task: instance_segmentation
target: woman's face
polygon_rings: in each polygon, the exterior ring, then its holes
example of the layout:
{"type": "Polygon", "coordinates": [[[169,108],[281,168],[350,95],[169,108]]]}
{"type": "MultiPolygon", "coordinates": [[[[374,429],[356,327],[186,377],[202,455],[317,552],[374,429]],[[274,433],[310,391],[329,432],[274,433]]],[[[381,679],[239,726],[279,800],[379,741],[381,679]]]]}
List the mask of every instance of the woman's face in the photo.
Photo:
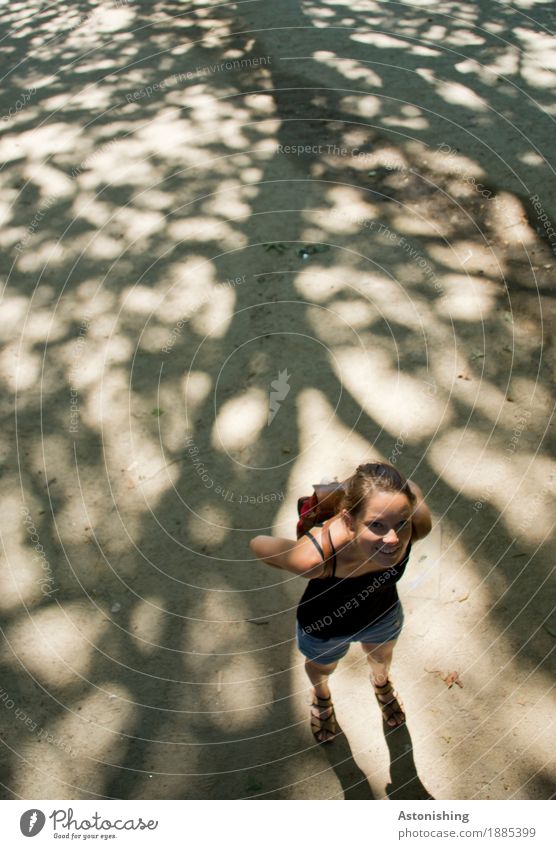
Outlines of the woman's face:
{"type": "Polygon", "coordinates": [[[396,563],[405,551],[411,536],[411,518],[412,506],[405,493],[377,491],[369,497],[364,511],[355,524],[349,515],[345,514],[346,525],[353,531],[362,555],[378,565],[387,567],[396,563]]]}

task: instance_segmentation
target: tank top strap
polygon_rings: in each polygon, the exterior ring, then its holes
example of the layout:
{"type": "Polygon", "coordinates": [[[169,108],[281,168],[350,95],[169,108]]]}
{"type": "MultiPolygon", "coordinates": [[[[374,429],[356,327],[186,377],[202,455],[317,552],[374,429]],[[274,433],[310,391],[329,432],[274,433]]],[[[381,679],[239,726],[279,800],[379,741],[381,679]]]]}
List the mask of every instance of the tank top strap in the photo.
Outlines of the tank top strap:
{"type": "Polygon", "coordinates": [[[302,536],[307,536],[312,542],[316,548],[320,555],[323,560],[325,559],[325,555],[321,546],[317,540],[313,535],[310,530],[305,532],[302,536]]]}
{"type": "Polygon", "coordinates": [[[323,531],[321,541],[324,554],[323,560],[327,562],[326,574],[322,577],[335,577],[337,561],[335,548],[331,537],[330,528],[331,523],[335,517],[332,517],[323,524],[323,531]],[[331,563],[331,571],[328,575],[330,561],[331,563]]]}

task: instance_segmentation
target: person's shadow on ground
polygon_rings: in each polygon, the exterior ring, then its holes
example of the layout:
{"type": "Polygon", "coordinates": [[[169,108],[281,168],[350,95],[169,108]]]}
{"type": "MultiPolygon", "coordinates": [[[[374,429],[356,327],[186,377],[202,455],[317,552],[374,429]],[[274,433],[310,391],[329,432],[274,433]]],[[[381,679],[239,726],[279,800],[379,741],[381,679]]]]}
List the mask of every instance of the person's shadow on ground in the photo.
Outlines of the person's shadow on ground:
{"type": "MultiPolygon", "coordinates": [[[[389,749],[391,782],[385,787],[385,795],[390,799],[430,800],[434,798],[427,790],[418,776],[413,754],[413,747],[410,734],[406,723],[394,728],[389,726],[383,719],[383,732],[389,749]]],[[[341,786],[344,800],[375,800],[367,778],[354,759],[347,736],[338,723],[339,732],[332,742],[319,744],[323,751],[341,786]]]]}

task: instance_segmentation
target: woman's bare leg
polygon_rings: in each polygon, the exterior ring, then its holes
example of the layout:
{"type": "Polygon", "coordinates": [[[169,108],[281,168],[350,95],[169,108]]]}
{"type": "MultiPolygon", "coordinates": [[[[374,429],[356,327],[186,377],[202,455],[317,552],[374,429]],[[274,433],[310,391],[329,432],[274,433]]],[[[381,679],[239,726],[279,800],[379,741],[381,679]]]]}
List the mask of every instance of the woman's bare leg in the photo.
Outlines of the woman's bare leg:
{"type": "Polygon", "coordinates": [[[373,682],[380,686],[386,683],[393,656],[393,649],[397,641],[397,639],[382,643],[360,643],[367,656],[367,660],[371,669],[373,682]]]}
{"type": "MultiPolygon", "coordinates": [[[[398,639],[396,639],[382,643],[360,643],[366,654],[369,665],[371,669],[371,682],[376,686],[381,686],[387,683],[388,677],[393,655],[393,649],[398,639]]],[[[396,709],[392,716],[387,720],[387,724],[392,727],[399,725],[404,721],[405,717],[398,702],[392,704],[396,709]]],[[[392,694],[377,694],[377,696],[382,703],[391,702],[393,698],[392,694]]]]}
{"type": "MultiPolygon", "coordinates": [[[[327,699],[331,696],[328,684],[328,677],[338,665],[338,661],[330,664],[317,664],[316,662],[305,659],[305,670],[314,688],[314,695],[316,698],[327,699]]],[[[311,711],[313,715],[318,717],[323,720],[327,719],[333,711],[333,707],[321,708],[312,706],[311,711]]],[[[315,735],[320,742],[335,736],[323,729],[315,735]]]]}

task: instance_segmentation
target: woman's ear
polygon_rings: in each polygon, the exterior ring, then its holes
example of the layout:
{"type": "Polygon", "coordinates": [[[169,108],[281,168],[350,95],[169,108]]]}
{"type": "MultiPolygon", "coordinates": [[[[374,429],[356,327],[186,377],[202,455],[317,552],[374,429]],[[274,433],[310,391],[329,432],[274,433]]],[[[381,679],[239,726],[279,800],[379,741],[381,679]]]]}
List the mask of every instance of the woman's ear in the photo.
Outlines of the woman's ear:
{"type": "Polygon", "coordinates": [[[342,512],[342,518],[348,530],[352,532],[354,531],[354,523],[352,518],[345,508],[342,512]]]}

